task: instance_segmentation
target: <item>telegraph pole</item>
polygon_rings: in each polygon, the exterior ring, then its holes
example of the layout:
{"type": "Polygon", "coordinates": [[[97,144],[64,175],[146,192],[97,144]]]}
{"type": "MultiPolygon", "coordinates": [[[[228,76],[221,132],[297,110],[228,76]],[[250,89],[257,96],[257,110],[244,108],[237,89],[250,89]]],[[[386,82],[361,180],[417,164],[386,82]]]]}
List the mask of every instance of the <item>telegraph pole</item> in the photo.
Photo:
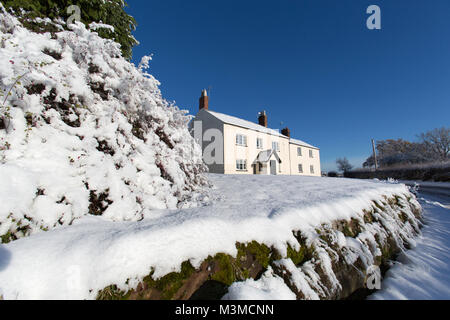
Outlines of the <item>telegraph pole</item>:
{"type": "Polygon", "coordinates": [[[378,168],[378,165],[376,152],[375,143],[374,139],[372,139],[373,157],[374,156],[375,169],[377,172],[378,168]]]}

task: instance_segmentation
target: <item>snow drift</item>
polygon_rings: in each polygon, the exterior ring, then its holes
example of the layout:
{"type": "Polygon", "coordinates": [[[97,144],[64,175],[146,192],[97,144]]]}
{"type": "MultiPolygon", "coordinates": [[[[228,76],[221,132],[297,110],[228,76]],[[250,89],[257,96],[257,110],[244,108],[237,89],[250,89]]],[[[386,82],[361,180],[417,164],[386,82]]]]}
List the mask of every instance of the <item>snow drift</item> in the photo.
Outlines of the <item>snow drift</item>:
{"type": "MultiPolygon", "coordinates": [[[[195,206],[208,199],[203,187],[208,183],[203,174],[205,169],[202,163],[201,151],[186,128],[190,117],[173,105],[164,100],[158,87],[160,83],[145,72],[150,58],[146,56],[138,68],[123,58],[118,44],[101,38],[80,23],[69,26],[71,31],[50,32],[38,34],[25,29],[16,18],[0,7],[0,234],[5,242],[42,230],[48,230],[60,225],[70,225],[76,219],[89,214],[102,216],[113,221],[138,220],[158,209],[195,206]]],[[[47,19],[45,23],[58,27],[63,21],[53,22],[47,19]]]]}

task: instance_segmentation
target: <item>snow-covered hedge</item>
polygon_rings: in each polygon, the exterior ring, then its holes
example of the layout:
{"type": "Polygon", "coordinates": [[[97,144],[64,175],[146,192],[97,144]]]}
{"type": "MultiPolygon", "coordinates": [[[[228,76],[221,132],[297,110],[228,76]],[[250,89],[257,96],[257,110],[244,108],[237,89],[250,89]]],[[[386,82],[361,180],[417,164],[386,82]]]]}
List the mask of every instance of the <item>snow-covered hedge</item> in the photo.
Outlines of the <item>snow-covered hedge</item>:
{"type": "Polygon", "coordinates": [[[158,209],[195,206],[207,200],[207,191],[200,149],[188,132],[187,125],[189,118],[184,111],[164,100],[158,87],[160,83],[146,72],[149,58],[145,58],[138,68],[123,58],[118,44],[100,37],[80,23],[70,26],[72,30],[53,33],[34,33],[23,27],[15,17],[6,13],[0,3],[0,234],[4,242],[42,230],[48,230],[60,225],[69,225],[76,219],[88,214],[99,215],[111,220],[138,220],[158,209]]]}

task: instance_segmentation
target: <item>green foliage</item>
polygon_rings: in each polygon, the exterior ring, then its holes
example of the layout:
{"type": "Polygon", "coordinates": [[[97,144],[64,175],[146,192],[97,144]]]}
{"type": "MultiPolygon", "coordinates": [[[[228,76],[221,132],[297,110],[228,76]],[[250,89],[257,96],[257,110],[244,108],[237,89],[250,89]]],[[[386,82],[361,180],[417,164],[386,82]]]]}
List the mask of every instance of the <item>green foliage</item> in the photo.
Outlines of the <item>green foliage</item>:
{"type": "Polygon", "coordinates": [[[8,231],[7,233],[1,236],[0,237],[0,243],[2,244],[6,244],[16,239],[11,231],[8,231]]]}
{"type": "Polygon", "coordinates": [[[289,245],[287,249],[287,258],[291,259],[293,263],[297,266],[302,264],[305,260],[307,248],[305,246],[301,246],[300,250],[298,252],[289,245]]]}
{"type": "Polygon", "coordinates": [[[148,282],[150,287],[154,287],[162,292],[162,300],[168,300],[172,299],[175,294],[182,286],[185,280],[187,280],[195,271],[195,269],[189,261],[186,261],[182,263],[180,272],[176,272],[170,273],[158,280],[153,280],[151,276],[143,280],[148,282]]]}
{"type": "MultiPolygon", "coordinates": [[[[172,272],[157,280],[153,279],[154,270],[151,271],[149,275],[142,280],[146,284],[147,288],[155,288],[161,292],[161,299],[166,300],[171,300],[179,289],[183,286],[184,282],[195,272],[195,269],[189,261],[186,261],[182,263],[180,272],[172,272]]],[[[96,300],[126,300],[130,299],[131,294],[136,292],[135,290],[123,291],[118,288],[117,285],[111,285],[100,291],[97,295],[96,300]]],[[[143,299],[144,296],[138,295],[137,299],[143,299]]]]}
{"type": "Polygon", "coordinates": [[[271,253],[271,249],[265,245],[264,244],[260,244],[255,241],[250,242],[252,243],[244,244],[237,244],[238,253],[237,260],[239,261],[241,257],[241,256],[245,255],[245,252],[247,252],[253,255],[254,255],[255,259],[265,268],[267,268],[270,262],[271,253]]]}
{"type": "Polygon", "coordinates": [[[222,253],[218,253],[217,255],[212,258],[212,260],[216,261],[218,263],[219,267],[219,271],[212,275],[211,279],[222,283],[227,285],[231,285],[232,283],[236,281],[235,271],[235,267],[233,263],[233,258],[230,256],[222,253]]]}
{"type": "Polygon", "coordinates": [[[130,292],[126,292],[121,290],[116,286],[118,285],[112,285],[100,291],[97,295],[96,299],[99,300],[128,300],[130,295],[130,292]]]}
{"type": "MultiPolygon", "coordinates": [[[[126,13],[124,9],[127,4],[121,0],[111,0],[107,1],[101,0],[8,0],[0,0],[0,2],[8,9],[12,9],[19,17],[26,27],[34,31],[39,31],[39,26],[35,23],[28,22],[27,19],[32,19],[37,17],[54,19],[61,18],[66,22],[72,14],[67,14],[67,8],[72,5],[78,5],[81,11],[81,22],[87,25],[93,22],[108,24],[114,27],[114,33],[106,29],[100,29],[96,31],[101,37],[113,40],[121,45],[123,56],[128,59],[131,59],[133,46],[138,43],[132,35],[132,31],[134,31],[137,24],[134,18],[126,13]],[[20,8],[24,9],[26,13],[22,15],[20,8]]],[[[57,31],[50,28],[47,31],[57,31]]]]}

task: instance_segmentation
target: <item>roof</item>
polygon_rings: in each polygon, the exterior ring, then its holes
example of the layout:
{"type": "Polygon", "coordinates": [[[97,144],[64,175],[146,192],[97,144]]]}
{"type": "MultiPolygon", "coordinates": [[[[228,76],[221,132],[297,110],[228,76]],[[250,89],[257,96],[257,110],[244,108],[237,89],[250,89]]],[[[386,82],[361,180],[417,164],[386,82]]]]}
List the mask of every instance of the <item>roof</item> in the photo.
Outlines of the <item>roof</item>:
{"type": "MultiPolygon", "coordinates": [[[[276,136],[287,138],[289,138],[281,134],[278,130],[267,128],[256,123],[245,120],[232,116],[208,110],[202,109],[218,119],[224,123],[233,125],[245,128],[254,130],[260,132],[270,134],[276,136]]],[[[301,140],[290,138],[290,143],[302,146],[317,149],[320,149],[307,143],[301,140]]]]}
{"type": "Polygon", "coordinates": [[[258,155],[254,163],[260,162],[261,163],[267,163],[274,154],[275,156],[280,163],[281,163],[281,160],[275,150],[264,150],[266,151],[261,151],[258,155]]]}
{"type": "Polygon", "coordinates": [[[295,144],[301,146],[310,147],[308,148],[320,149],[307,143],[301,140],[296,139],[292,139],[291,137],[290,142],[290,143],[295,144]]]}
{"type": "Polygon", "coordinates": [[[256,123],[245,120],[232,116],[208,110],[204,110],[209,113],[221,121],[225,123],[234,125],[250,129],[257,131],[274,135],[287,138],[283,135],[277,130],[271,129],[260,125],[256,123]]]}

